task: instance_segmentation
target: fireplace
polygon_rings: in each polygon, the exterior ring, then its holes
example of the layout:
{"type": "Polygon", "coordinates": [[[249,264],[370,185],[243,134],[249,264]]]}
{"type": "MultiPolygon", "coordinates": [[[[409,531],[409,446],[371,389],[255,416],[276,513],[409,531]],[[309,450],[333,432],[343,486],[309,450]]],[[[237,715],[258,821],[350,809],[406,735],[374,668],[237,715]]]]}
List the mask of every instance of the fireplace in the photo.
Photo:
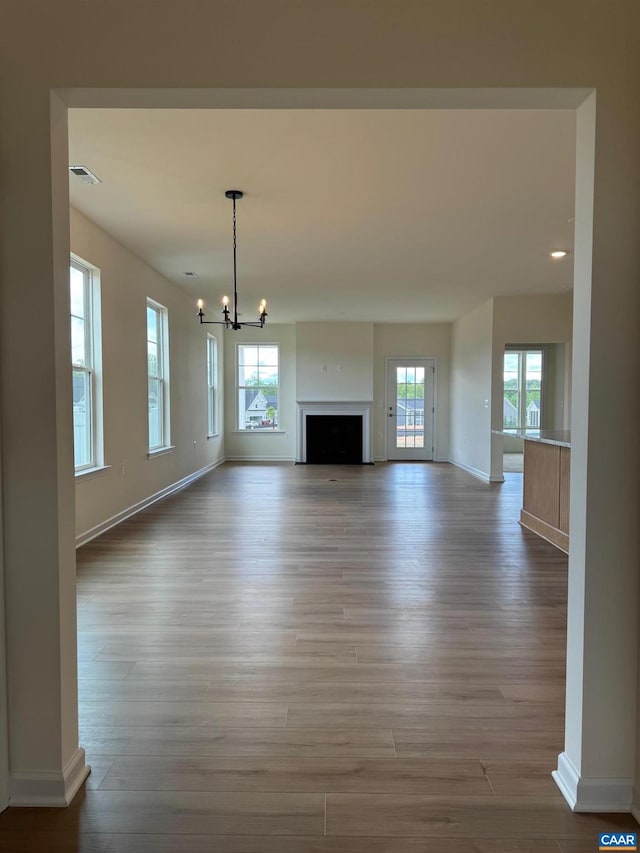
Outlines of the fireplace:
{"type": "Polygon", "coordinates": [[[306,460],[308,464],[362,464],[362,415],[344,415],[306,415],[306,460]]]}
{"type": "Polygon", "coordinates": [[[298,401],[297,462],[313,464],[371,464],[371,402],[304,402],[298,401]]]}

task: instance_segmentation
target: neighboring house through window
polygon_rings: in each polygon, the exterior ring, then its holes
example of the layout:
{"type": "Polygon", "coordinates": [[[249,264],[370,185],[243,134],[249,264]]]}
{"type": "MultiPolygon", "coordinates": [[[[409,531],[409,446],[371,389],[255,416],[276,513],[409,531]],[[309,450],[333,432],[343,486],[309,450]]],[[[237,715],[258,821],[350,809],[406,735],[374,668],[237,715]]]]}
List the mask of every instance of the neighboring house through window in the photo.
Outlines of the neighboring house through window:
{"type": "Polygon", "coordinates": [[[397,418],[398,426],[403,427],[424,426],[424,400],[420,398],[410,399],[404,399],[398,398],[397,403],[397,418]]]}
{"type": "Polygon", "coordinates": [[[208,436],[212,436],[218,434],[218,413],[217,374],[218,370],[217,355],[217,340],[214,335],[207,334],[207,399],[208,421],[208,436]]]}
{"type": "Polygon", "coordinates": [[[101,356],[100,295],[99,270],[76,257],[72,257],[70,265],[71,344],[74,446],[74,465],[77,474],[103,465],[101,356]]]}
{"type": "Polygon", "coordinates": [[[504,354],[503,430],[508,431],[538,431],[541,425],[542,407],[543,349],[508,349],[504,354]]]}
{"type": "Polygon", "coordinates": [[[526,425],[532,427],[540,427],[540,407],[539,400],[535,399],[531,399],[527,406],[526,425]]]}
{"type": "Polygon", "coordinates": [[[168,448],[170,444],[169,401],[168,327],[167,308],[148,298],[147,303],[147,353],[148,375],[148,421],[149,451],[152,452],[168,448]]]}
{"type": "Polygon", "coordinates": [[[238,374],[238,430],[273,430],[278,427],[279,387],[279,347],[273,344],[265,345],[252,344],[250,345],[238,345],[238,359],[237,364],[238,374]]]}

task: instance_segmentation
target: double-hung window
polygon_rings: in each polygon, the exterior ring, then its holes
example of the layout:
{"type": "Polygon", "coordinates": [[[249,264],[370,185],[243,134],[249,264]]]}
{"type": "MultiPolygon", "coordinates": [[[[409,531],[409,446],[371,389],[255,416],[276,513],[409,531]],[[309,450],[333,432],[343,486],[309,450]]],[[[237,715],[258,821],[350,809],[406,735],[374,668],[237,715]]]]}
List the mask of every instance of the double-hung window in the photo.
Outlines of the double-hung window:
{"type": "Polygon", "coordinates": [[[167,308],[148,298],[147,303],[147,355],[148,377],[148,444],[150,453],[170,447],[168,339],[168,329],[167,308]]]}
{"type": "Polygon", "coordinates": [[[99,270],[73,256],[70,265],[71,345],[74,447],[74,465],[77,474],[103,465],[102,435],[101,348],[99,270]]]}
{"type": "Polygon", "coordinates": [[[279,349],[277,345],[271,344],[265,345],[259,344],[239,345],[237,350],[238,360],[237,366],[238,374],[238,430],[252,430],[273,431],[278,427],[279,387],[279,349]]]}
{"type": "Polygon", "coordinates": [[[503,431],[523,431],[536,434],[540,429],[542,421],[543,373],[543,361],[544,353],[542,349],[508,349],[504,354],[503,431]]]}
{"type": "Polygon", "coordinates": [[[207,401],[208,423],[208,436],[212,436],[217,434],[218,428],[217,424],[218,420],[217,377],[218,366],[217,359],[217,340],[214,335],[207,334],[207,401]]]}

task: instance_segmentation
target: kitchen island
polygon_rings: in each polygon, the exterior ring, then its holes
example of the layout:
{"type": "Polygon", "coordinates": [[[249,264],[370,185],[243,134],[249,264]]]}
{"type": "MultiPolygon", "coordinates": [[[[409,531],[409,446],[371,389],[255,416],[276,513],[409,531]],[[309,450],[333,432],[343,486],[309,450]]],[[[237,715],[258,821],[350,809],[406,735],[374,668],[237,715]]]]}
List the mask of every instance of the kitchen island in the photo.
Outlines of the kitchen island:
{"type": "Polygon", "coordinates": [[[571,444],[569,431],[549,430],[540,430],[537,435],[521,432],[516,435],[524,440],[523,506],[520,515],[520,524],[539,535],[566,553],[569,549],[569,491],[571,444]]]}

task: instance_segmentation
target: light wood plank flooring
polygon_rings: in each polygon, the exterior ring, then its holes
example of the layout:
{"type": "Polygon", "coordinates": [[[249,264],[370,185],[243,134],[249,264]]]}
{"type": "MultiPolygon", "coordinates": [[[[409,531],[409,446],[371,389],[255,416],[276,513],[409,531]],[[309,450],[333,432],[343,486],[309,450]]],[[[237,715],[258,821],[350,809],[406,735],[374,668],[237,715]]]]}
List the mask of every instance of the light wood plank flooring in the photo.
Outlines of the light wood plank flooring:
{"type": "Polygon", "coordinates": [[[563,743],[566,594],[566,556],[516,523],[521,505],[522,476],[509,475],[503,485],[487,485],[448,465],[392,464],[358,467],[229,464],[88,545],[78,553],[78,595],[81,738],[93,770],[85,789],[68,810],[10,809],[0,817],[0,850],[40,853],[403,853],[569,853],[597,850],[598,832],[636,826],[631,817],[572,815],[550,777],[563,743]]]}

